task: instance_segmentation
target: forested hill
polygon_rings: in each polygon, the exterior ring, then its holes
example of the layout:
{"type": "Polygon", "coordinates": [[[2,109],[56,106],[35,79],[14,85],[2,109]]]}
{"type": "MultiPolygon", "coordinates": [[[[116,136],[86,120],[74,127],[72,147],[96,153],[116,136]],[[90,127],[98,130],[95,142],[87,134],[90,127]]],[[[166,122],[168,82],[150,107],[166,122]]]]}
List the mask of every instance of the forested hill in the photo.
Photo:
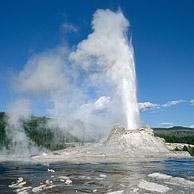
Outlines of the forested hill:
{"type": "Polygon", "coordinates": [[[152,128],[155,130],[165,130],[163,131],[169,130],[167,131],[171,130],[170,131],[172,130],[177,131],[189,131],[194,130],[194,128],[187,127],[181,126],[172,126],[174,127],[164,128],[152,128]]]}
{"type": "Polygon", "coordinates": [[[194,128],[185,127],[179,126],[173,126],[175,127],[165,128],[154,128],[154,133],[155,135],[165,139],[167,141],[165,142],[174,143],[185,143],[194,145],[194,128]]]}

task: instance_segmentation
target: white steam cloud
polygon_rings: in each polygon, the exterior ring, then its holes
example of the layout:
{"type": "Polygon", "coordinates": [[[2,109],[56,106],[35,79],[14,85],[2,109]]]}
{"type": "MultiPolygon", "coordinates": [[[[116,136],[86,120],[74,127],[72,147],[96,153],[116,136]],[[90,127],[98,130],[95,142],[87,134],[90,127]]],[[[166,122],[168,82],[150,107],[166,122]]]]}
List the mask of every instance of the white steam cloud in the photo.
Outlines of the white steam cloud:
{"type": "Polygon", "coordinates": [[[65,68],[64,61],[65,57],[64,56],[65,54],[64,49],[57,49],[49,52],[45,52],[38,55],[34,56],[28,60],[27,64],[25,65],[24,70],[20,72],[16,80],[15,81],[15,88],[17,91],[33,93],[34,94],[51,94],[55,92],[60,90],[64,90],[67,87],[65,77],[65,68]]]}
{"type": "MultiPolygon", "coordinates": [[[[43,95],[46,96],[49,105],[45,110],[45,114],[52,118],[48,123],[48,127],[58,128],[63,132],[68,132],[77,137],[86,139],[97,139],[108,132],[116,124],[120,124],[130,129],[140,128],[139,109],[136,96],[136,80],[134,58],[132,43],[128,41],[127,34],[129,23],[121,12],[113,12],[109,10],[97,10],[93,16],[92,25],[93,32],[88,35],[87,39],[80,42],[75,51],[71,52],[65,47],[56,48],[33,56],[29,59],[23,69],[14,80],[14,87],[16,91],[25,94],[36,96],[36,99],[43,95]]],[[[21,124],[21,120],[27,120],[31,114],[30,108],[26,102],[22,101],[14,104],[8,109],[9,123],[9,128],[7,132],[10,136],[13,142],[19,145],[19,142],[23,141],[22,146],[27,149],[30,144],[28,137],[27,137],[21,124]]],[[[63,28],[67,30],[75,31],[74,26],[64,24],[63,28]]]]}
{"type": "MultiPolygon", "coordinates": [[[[137,103],[136,92],[136,80],[134,58],[134,53],[132,43],[128,41],[127,34],[129,26],[129,22],[121,12],[113,12],[109,10],[97,10],[94,14],[92,22],[92,26],[93,32],[84,40],[79,43],[74,51],[70,52],[66,47],[59,47],[33,56],[28,60],[23,69],[14,80],[14,87],[17,92],[34,96],[38,99],[41,96],[46,96],[49,106],[44,110],[46,115],[52,118],[48,123],[48,127],[57,128],[62,132],[68,132],[75,136],[86,140],[97,139],[108,132],[115,124],[119,124],[131,129],[138,129],[141,125],[139,115],[139,111],[144,111],[170,107],[185,102],[184,100],[176,100],[161,104],[156,104],[148,102],[137,103]]],[[[26,135],[22,125],[22,120],[28,120],[32,114],[29,101],[21,100],[14,103],[9,107],[7,112],[9,125],[6,129],[6,133],[12,141],[12,151],[24,153],[29,152],[30,154],[36,150],[26,135]]],[[[77,28],[71,24],[64,24],[60,27],[67,32],[76,32],[77,28]]],[[[189,102],[194,105],[194,99],[189,102]]]]}
{"type": "Polygon", "coordinates": [[[94,16],[92,23],[93,33],[90,34],[87,39],[82,41],[77,47],[77,50],[70,55],[70,59],[74,60],[78,64],[85,70],[92,71],[96,73],[105,74],[111,81],[115,90],[115,94],[120,98],[121,104],[121,108],[126,118],[125,124],[123,125],[129,129],[136,129],[140,127],[139,111],[137,102],[136,93],[136,80],[134,58],[132,45],[128,41],[126,34],[129,26],[129,22],[120,11],[116,13],[109,10],[97,10],[94,16]]]}
{"type": "Polygon", "coordinates": [[[11,141],[9,145],[9,151],[11,154],[18,155],[23,155],[21,156],[30,155],[38,151],[36,147],[32,144],[30,144],[30,142],[28,138],[25,133],[23,126],[23,122],[21,121],[28,120],[31,116],[31,109],[29,101],[25,100],[19,100],[17,101],[16,101],[8,107],[7,113],[8,119],[8,126],[6,126],[6,133],[9,140],[11,140],[11,141]]]}

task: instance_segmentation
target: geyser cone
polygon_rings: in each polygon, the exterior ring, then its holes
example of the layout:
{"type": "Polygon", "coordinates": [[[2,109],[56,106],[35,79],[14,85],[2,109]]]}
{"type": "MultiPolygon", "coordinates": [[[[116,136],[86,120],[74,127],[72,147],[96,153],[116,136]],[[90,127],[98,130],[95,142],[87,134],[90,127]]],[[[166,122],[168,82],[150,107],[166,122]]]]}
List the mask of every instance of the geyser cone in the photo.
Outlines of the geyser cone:
{"type": "Polygon", "coordinates": [[[122,127],[114,127],[109,135],[103,142],[106,145],[113,147],[119,147],[129,153],[131,157],[138,156],[142,156],[151,155],[154,153],[160,153],[167,154],[170,152],[169,151],[165,145],[165,144],[161,139],[154,136],[153,131],[151,128],[142,128],[135,130],[128,130],[122,127]]]}

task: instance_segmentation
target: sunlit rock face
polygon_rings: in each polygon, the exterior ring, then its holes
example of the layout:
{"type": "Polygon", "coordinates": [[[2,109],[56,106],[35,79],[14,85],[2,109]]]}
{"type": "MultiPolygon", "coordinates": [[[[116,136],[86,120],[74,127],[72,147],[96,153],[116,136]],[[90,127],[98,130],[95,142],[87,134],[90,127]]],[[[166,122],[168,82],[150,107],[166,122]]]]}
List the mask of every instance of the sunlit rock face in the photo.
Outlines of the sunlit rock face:
{"type": "Polygon", "coordinates": [[[118,146],[120,147],[128,153],[140,156],[143,155],[148,155],[158,153],[169,153],[169,151],[165,145],[165,143],[159,138],[154,136],[153,131],[152,129],[148,127],[135,130],[128,130],[122,127],[114,127],[109,135],[103,142],[105,145],[112,146],[118,146]]]}

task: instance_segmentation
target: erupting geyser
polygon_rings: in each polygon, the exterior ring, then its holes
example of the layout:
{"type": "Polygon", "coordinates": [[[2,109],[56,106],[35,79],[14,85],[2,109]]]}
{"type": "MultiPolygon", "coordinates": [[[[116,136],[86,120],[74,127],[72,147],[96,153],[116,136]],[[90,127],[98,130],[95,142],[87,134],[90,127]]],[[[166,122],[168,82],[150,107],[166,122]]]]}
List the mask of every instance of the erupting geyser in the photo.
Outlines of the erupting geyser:
{"type": "MultiPolygon", "coordinates": [[[[73,149],[67,149],[57,155],[57,160],[63,159],[71,161],[73,160],[80,161],[98,161],[102,162],[107,161],[120,161],[127,160],[130,158],[170,156],[174,155],[174,153],[170,152],[163,141],[159,138],[155,137],[151,128],[142,128],[140,121],[139,111],[136,93],[136,79],[134,53],[133,47],[131,41],[128,40],[127,33],[129,25],[128,21],[121,12],[113,12],[110,10],[97,10],[94,15],[92,22],[92,26],[93,32],[84,40],[79,43],[76,50],[70,54],[70,60],[75,63],[77,69],[81,68],[87,74],[83,74],[82,77],[86,76],[88,82],[95,82],[95,86],[99,83],[100,90],[103,86],[107,90],[110,97],[102,96],[93,104],[85,104],[82,108],[87,107],[95,112],[98,117],[98,113],[102,113],[102,116],[95,120],[100,123],[107,119],[110,119],[112,111],[117,115],[113,117],[115,122],[120,121],[123,127],[115,126],[107,137],[101,139],[101,141],[97,143],[89,144],[73,149]],[[107,89],[107,85],[110,84],[111,88],[110,90],[107,89]],[[105,112],[104,113],[102,107],[106,107],[105,112]],[[120,117],[125,117],[125,119],[120,119],[120,117]],[[108,82],[100,82],[105,80],[108,82]]],[[[86,120],[92,115],[90,110],[88,115],[86,111],[81,114],[81,119],[82,117],[86,120]]],[[[35,157],[36,160],[43,157],[35,157]]],[[[103,93],[99,95],[105,95],[103,93]]],[[[48,156],[49,158],[53,156],[48,156]]]]}
{"type": "MultiPolygon", "coordinates": [[[[68,149],[58,155],[54,154],[53,157],[64,160],[64,158],[69,160],[81,158],[85,160],[86,158],[93,159],[99,157],[104,160],[105,155],[108,160],[113,157],[115,159],[123,159],[123,157],[141,157],[153,155],[161,156],[172,154],[167,148],[162,140],[154,136],[152,128],[141,128],[139,109],[136,93],[136,78],[134,54],[132,43],[128,38],[128,34],[129,23],[121,11],[115,12],[108,10],[103,10],[99,9],[94,14],[92,22],[92,31],[85,40],[82,40],[77,46],[75,51],[69,53],[66,48],[61,47],[41,54],[33,57],[28,61],[24,69],[19,75],[16,84],[20,91],[39,96],[47,96],[53,105],[47,109],[47,113],[54,119],[48,119],[46,126],[50,129],[54,128],[65,134],[70,134],[76,137],[80,140],[97,139],[108,130],[113,127],[108,137],[103,139],[98,143],[84,145],[80,148],[68,149]],[[120,123],[121,127],[114,127],[115,123],[120,123]]],[[[9,124],[16,132],[10,133],[9,128],[6,129],[12,139],[13,149],[22,147],[26,149],[30,145],[20,120],[29,118],[30,111],[21,111],[17,117],[17,110],[21,110],[21,103],[19,103],[19,107],[14,105],[11,110],[9,116],[9,124]],[[21,127],[23,130],[16,130],[21,127]],[[21,145],[16,147],[16,143],[21,145]]],[[[28,110],[28,106],[24,106],[24,110],[28,110]]],[[[13,153],[18,153],[15,149],[13,153]]],[[[39,128],[42,129],[42,123],[39,128]]]]}
{"type": "Polygon", "coordinates": [[[131,42],[129,42],[127,35],[129,24],[128,20],[124,16],[121,12],[113,12],[109,10],[97,10],[94,15],[92,23],[93,32],[88,36],[88,38],[80,43],[79,44],[76,51],[71,54],[70,58],[72,59],[82,66],[86,71],[91,69],[102,73],[100,74],[105,74],[106,77],[111,80],[113,87],[115,91],[114,95],[120,100],[122,109],[125,116],[125,127],[130,130],[136,129],[140,128],[140,124],[139,111],[136,94],[136,78],[134,58],[133,47],[131,42]]]}
{"type": "Polygon", "coordinates": [[[154,137],[153,131],[149,128],[143,129],[140,122],[139,110],[136,93],[136,78],[134,52],[132,42],[128,40],[127,34],[129,25],[128,21],[121,12],[113,12],[109,10],[96,10],[92,23],[93,32],[89,35],[87,39],[79,43],[76,51],[72,53],[70,57],[86,71],[91,72],[97,72],[97,75],[106,77],[113,88],[112,98],[117,100],[119,102],[117,105],[121,111],[122,117],[126,117],[122,121],[124,125],[124,128],[120,127],[114,127],[108,137],[103,140],[101,144],[94,148],[95,152],[102,151],[106,154],[112,153],[119,149],[119,152],[127,152],[131,157],[138,156],[148,155],[151,153],[168,153],[168,150],[162,141],[154,137]]]}
{"type": "Polygon", "coordinates": [[[118,84],[122,85],[121,86],[121,96],[123,104],[124,107],[126,112],[125,112],[127,120],[127,129],[130,130],[136,129],[140,128],[140,122],[139,109],[136,94],[136,78],[135,67],[133,51],[133,47],[131,43],[128,46],[127,44],[128,56],[126,52],[126,61],[123,61],[123,72],[124,76],[123,77],[120,81],[122,82],[118,84]]]}

